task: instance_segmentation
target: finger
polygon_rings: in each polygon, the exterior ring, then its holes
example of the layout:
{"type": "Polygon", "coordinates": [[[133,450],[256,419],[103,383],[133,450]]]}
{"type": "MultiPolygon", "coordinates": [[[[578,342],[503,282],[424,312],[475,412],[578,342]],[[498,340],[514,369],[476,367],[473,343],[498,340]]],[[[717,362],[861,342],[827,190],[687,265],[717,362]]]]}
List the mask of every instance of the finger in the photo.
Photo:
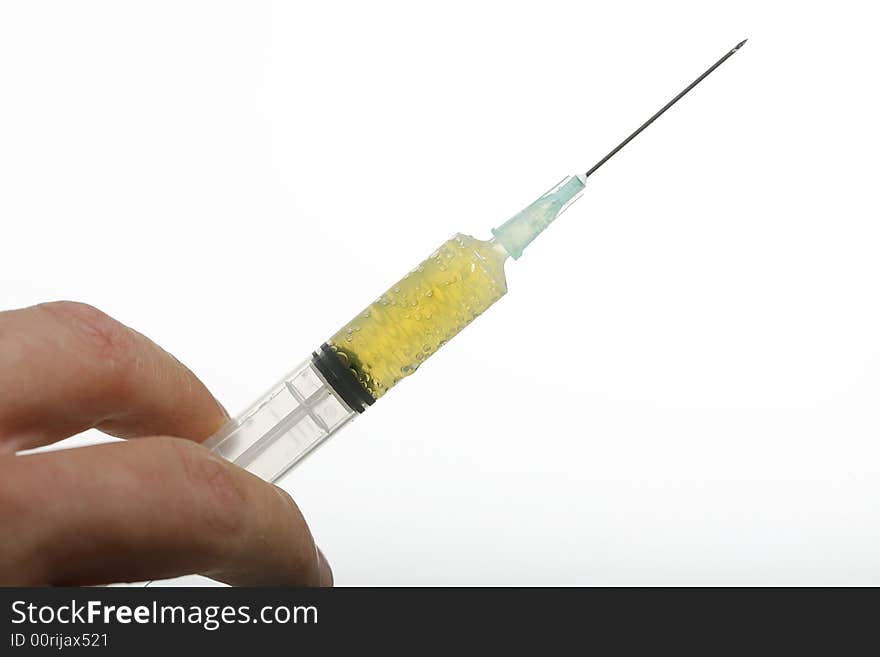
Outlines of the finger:
{"type": "Polygon", "coordinates": [[[157,438],[143,441],[122,442],[23,456],[0,457],[0,584],[28,584],[80,585],[155,579],[198,573],[235,585],[332,585],[331,571],[317,549],[297,505],[282,490],[221,459],[194,442],[173,438],[157,438]]]}
{"type": "Polygon", "coordinates": [[[91,306],[70,302],[54,302],[0,314],[0,454],[47,444],[93,427],[124,438],[146,435],[173,435],[201,441],[218,429],[227,418],[225,412],[206,388],[186,367],[151,341],[91,306]]]}

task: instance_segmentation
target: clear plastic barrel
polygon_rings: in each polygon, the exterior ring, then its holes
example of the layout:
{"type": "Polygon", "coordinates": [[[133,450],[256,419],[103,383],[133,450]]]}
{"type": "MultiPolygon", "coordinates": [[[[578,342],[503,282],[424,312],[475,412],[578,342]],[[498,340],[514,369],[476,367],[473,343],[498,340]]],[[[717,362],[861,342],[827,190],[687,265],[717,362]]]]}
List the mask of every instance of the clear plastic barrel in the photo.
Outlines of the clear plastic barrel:
{"type": "Polygon", "coordinates": [[[204,443],[206,447],[237,465],[270,482],[276,481],[328,438],[357,415],[337,394],[318,371],[310,359],[291,371],[248,409],[232,420],[204,443]]]}

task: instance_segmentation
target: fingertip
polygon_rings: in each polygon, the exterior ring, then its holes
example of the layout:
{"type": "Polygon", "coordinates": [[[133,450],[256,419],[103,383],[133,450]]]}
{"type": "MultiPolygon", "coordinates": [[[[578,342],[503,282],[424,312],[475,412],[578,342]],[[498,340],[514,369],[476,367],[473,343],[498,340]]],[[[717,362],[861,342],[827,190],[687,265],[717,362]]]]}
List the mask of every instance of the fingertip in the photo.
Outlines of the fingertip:
{"type": "Polygon", "coordinates": [[[315,545],[318,559],[319,581],[319,587],[333,587],[334,581],[332,570],[325,556],[318,546],[315,545]]]}
{"type": "Polygon", "coordinates": [[[231,419],[231,417],[224,405],[217,399],[217,397],[212,394],[214,401],[219,409],[224,422],[225,422],[231,419]]]}

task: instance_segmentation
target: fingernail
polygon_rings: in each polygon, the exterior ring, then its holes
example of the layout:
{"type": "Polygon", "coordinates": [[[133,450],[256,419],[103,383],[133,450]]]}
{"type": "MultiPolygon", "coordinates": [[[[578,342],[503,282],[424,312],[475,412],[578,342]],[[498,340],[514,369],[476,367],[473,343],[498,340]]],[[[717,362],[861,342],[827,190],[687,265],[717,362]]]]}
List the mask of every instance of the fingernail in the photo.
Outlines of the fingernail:
{"type": "Polygon", "coordinates": [[[229,420],[231,417],[223,404],[212,394],[212,397],[224,416],[225,420],[229,420]]]}
{"type": "Polygon", "coordinates": [[[318,558],[318,565],[320,585],[322,587],[332,587],[334,582],[332,571],[328,562],[322,551],[316,545],[316,550],[318,558]]]}

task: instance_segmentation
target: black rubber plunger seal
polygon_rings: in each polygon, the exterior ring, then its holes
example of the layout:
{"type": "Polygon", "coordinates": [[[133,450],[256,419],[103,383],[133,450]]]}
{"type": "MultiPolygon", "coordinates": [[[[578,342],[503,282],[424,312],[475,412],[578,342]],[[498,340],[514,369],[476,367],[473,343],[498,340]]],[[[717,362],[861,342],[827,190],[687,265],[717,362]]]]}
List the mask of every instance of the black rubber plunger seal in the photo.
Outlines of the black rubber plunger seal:
{"type": "Polygon", "coordinates": [[[366,406],[372,405],[376,400],[370,392],[366,390],[351,370],[342,361],[329,344],[323,343],[318,351],[312,353],[313,363],[328,383],[345,402],[351,408],[359,413],[363,413],[366,406]]]}

